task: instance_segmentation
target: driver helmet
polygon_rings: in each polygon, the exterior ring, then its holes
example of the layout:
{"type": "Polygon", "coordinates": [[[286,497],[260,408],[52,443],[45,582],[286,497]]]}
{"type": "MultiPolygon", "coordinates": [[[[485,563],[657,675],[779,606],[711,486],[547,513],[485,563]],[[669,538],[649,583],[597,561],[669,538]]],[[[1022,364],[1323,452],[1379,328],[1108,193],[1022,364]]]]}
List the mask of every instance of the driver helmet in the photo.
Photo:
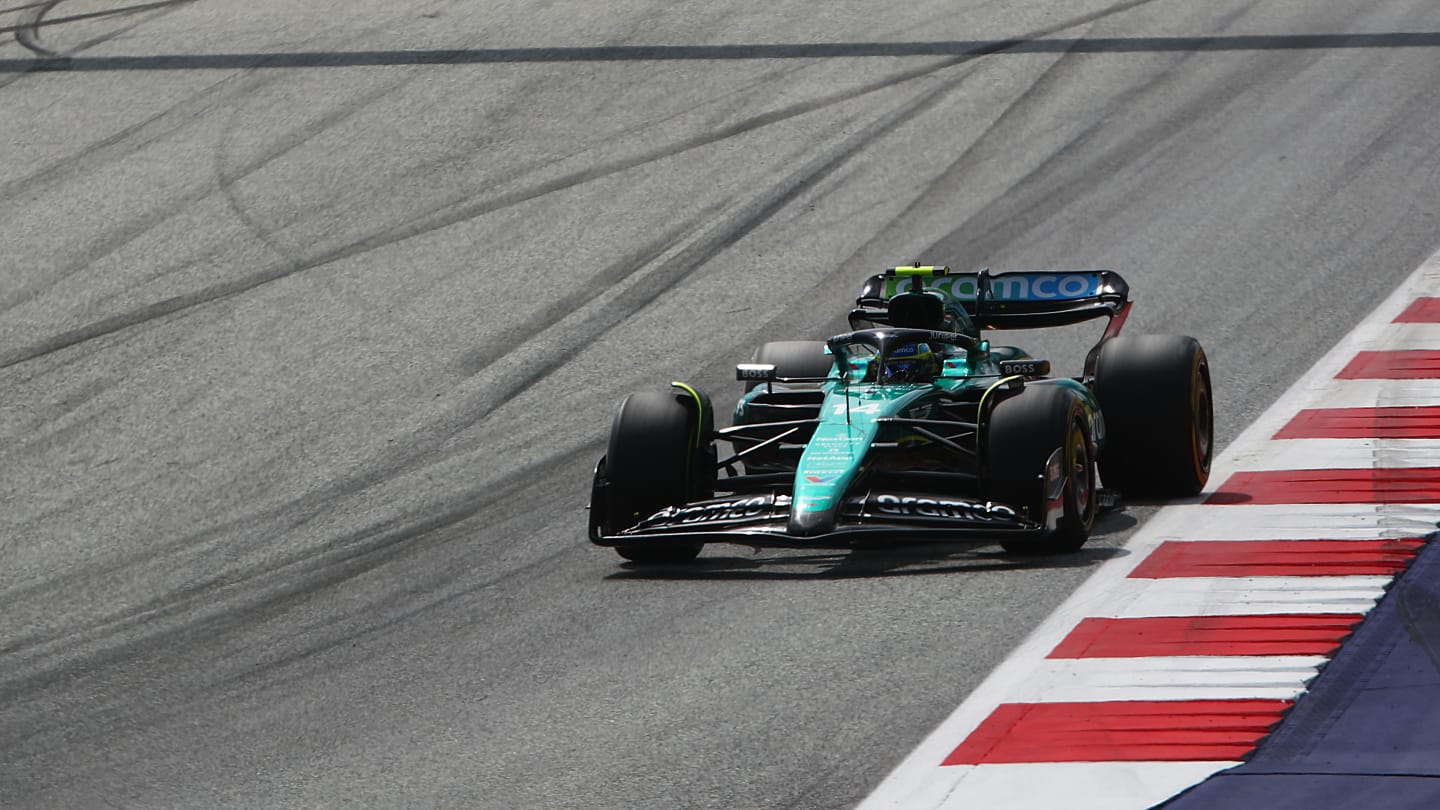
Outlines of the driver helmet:
{"type": "Polygon", "coordinates": [[[926,343],[908,343],[895,348],[886,358],[880,376],[880,383],[906,383],[929,382],[934,379],[939,363],[937,358],[926,343]]]}
{"type": "Polygon", "coordinates": [[[963,334],[973,337],[979,337],[979,332],[966,311],[961,306],[954,304],[945,306],[944,315],[944,330],[951,332],[963,334]]]}

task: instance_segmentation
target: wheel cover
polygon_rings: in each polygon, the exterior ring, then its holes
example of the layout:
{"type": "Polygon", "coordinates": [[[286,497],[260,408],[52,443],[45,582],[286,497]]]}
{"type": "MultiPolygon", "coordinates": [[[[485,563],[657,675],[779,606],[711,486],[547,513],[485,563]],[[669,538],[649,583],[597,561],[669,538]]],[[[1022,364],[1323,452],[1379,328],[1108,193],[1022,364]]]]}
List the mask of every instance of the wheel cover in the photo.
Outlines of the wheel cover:
{"type": "Polygon", "coordinates": [[[1094,492],[1093,465],[1089,456],[1089,448],[1084,431],[1078,423],[1072,423],[1069,439],[1067,444],[1068,480],[1067,484],[1071,501],[1076,510],[1077,517],[1086,527],[1092,522],[1094,513],[1094,492]]]}
{"type": "Polygon", "coordinates": [[[1203,479],[1207,475],[1211,464],[1213,436],[1213,406],[1211,400],[1208,370],[1202,356],[1197,355],[1193,381],[1191,402],[1192,420],[1191,432],[1193,456],[1197,474],[1203,479]]]}

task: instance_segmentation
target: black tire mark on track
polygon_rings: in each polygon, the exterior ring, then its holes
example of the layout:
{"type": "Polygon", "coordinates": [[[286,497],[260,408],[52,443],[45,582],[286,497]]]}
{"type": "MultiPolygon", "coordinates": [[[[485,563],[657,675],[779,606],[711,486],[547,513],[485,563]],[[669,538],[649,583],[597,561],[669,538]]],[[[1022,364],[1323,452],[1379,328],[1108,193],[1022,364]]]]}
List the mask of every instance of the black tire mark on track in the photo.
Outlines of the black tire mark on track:
{"type": "MultiPolygon", "coordinates": [[[[149,147],[204,123],[204,114],[244,89],[233,86],[233,78],[227,78],[206,86],[174,105],[84,147],[80,152],[47,165],[29,175],[0,184],[0,198],[20,197],[35,188],[50,187],[86,176],[106,164],[120,161],[138,154],[149,147]]],[[[142,219],[127,232],[111,238],[81,260],[59,270],[43,279],[7,290],[0,307],[11,308],[28,303],[67,279],[88,268],[91,263],[132,242],[147,231],[177,214],[186,213],[190,205],[214,192],[206,188],[199,191],[181,195],[169,213],[161,212],[142,219]]]]}
{"type": "MultiPolygon", "coordinates": [[[[101,166],[133,156],[152,145],[204,123],[206,113],[282,81],[285,77],[249,71],[238,76],[231,76],[209,84],[168,108],[86,147],[76,155],[55,162],[27,176],[0,184],[0,198],[19,196],[33,188],[71,180],[94,171],[101,166]],[[151,133],[164,122],[175,125],[151,133]]],[[[108,243],[109,247],[61,271],[41,284],[20,289],[5,306],[15,306],[32,300],[46,289],[84,269],[90,263],[125,245],[174,216],[186,213],[189,206],[209,196],[215,190],[207,187],[179,198],[169,214],[162,214],[146,219],[129,234],[108,243]]],[[[98,326],[102,335],[113,332],[114,317],[56,337],[67,341],[98,326]]],[[[354,35],[351,41],[385,30],[387,26],[373,26],[354,35]]],[[[172,13],[177,5],[196,0],[177,0],[150,18],[172,13]]],[[[7,355],[0,353],[0,368],[8,367],[7,355]]],[[[241,217],[241,224],[251,229],[254,224],[241,217]]],[[[138,323],[148,319],[135,312],[138,323]]],[[[102,36],[88,45],[110,38],[102,36]]],[[[273,251],[277,248],[262,239],[273,251]]]]}
{"type": "MultiPolygon", "coordinates": [[[[176,54],[129,57],[94,57],[57,60],[47,68],[75,72],[139,72],[162,71],[347,68],[464,65],[776,60],[780,59],[972,57],[997,54],[1052,54],[1064,52],[1107,54],[1178,52],[1237,52],[1440,47],[1440,32],[1343,33],[1299,35],[1241,35],[1223,38],[1157,37],[1068,39],[1024,39],[816,44],[800,43],[705,46],[609,46],[545,48],[290,52],[281,54],[250,53],[176,54]]],[[[36,70],[31,62],[0,59],[0,73],[36,70]]]]}
{"type": "MultiPolygon", "coordinates": [[[[1143,161],[1154,149],[1189,129],[1192,121],[1202,121],[1246,91],[1248,83],[1239,79],[1254,74],[1254,65],[1248,62],[1230,67],[1237,81],[1214,81],[1199,94],[1186,94],[1185,100],[1159,120],[1096,153],[1092,145],[1108,128],[1109,115],[1097,115],[1091,124],[1016,182],[999,201],[980,210],[930,247],[931,254],[943,251],[947,245],[964,245],[967,250],[982,256],[996,251],[1076,205],[1077,201],[1095,190],[1088,177],[1114,174],[1126,167],[1143,161]]],[[[1122,109],[1141,97],[1163,95],[1161,87],[1190,75],[1184,68],[1193,55],[1184,55],[1137,87],[1112,102],[1112,110],[1122,109]]],[[[987,134],[988,141],[1004,141],[1004,124],[1027,113],[1041,87],[1021,98],[1024,104],[1011,107],[987,134]]],[[[1287,58],[1266,74],[1273,78],[1287,72],[1293,74],[1305,70],[1311,62],[1298,63],[1287,58]]],[[[959,162],[936,183],[963,184],[967,166],[959,162]]],[[[1231,21],[1241,18],[1256,4],[1252,3],[1228,16],[1231,21]]]]}
{"type": "MultiPolygon", "coordinates": [[[[516,503],[514,495],[532,487],[532,481],[560,470],[575,470],[600,452],[602,443],[596,440],[515,470],[499,483],[467,491],[445,501],[376,524],[325,545],[199,583],[146,604],[96,619],[83,629],[51,637],[30,637],[5,648],[9,671],[0,682],[0,706],[15,704],[21,696],[43,689],[62,700],[93,700],[95,692],[88,684],[112,668],[142,657],[164,658],[174,649],[205,649],[230,643],[232,636],[263,621],[279,617],[323,592],[390,563],[434,551],[437,546],[470,542],[472,536],[459,528],[482,512],[507,503],[518,504],[509,510],[513,518],[522,517],[529,507],[516,503]]],[[[182,700],[200,699],[233,683],[379,630],[397,619],[373,620],[367,611],[358,610],[347,618],[361,625],[337,640],[322,641],[254,668],[194,684],[182,700]]],[[[79,729],[48,725],[49,712],[43,712],[27,727],[8,727],[6,748],[23,751],[26,760],[74,743],[79,729]]],[[[561,556],[591,551],[577,542],[545,555],[540,561],[496,571],[483,580],[469,581],[459,593],[411,607],[407,613],[418,615],[458,596],[528,572],[547,569],[545,563],[561,556]]],[[[103,710],[95,713],[83,736],[102,737],[121,727],[161,720],[160,715],[114,716],[103,710]]],[[[414,598],[466,575],[451,567],[438,572],[436,581],[423,586],[398,581],[395,588],[414,598]]],[[[0,762],[21,761],[9,756],[0,762]]]]}
{"type": "MultiPolygon", "coordinates": [[[[837,265],[836,269],[811,287],[795,304],[786,308],[755,328],[755,337],[795,333],[797,324],[814,325],[814,330],[799,329],[805,333],[843,330],[848,327],[840,315],[825,315],[818,319],[813,316],[814,302],[835,295],[835,290],[849,290],[860,272],[873,272],[871,265],[858,260],[887,238],[888,227],[881,227],[874,238],[868,240],[837,265]]],[[[921,213],[933,195],[929,190],[944,185],[964,185],[964,174],[976,160],[976,156],[997,138],[1001,139],[1005,124],[1019,116],[1035,97],[1041,85],[1057,72],[1066,55],[1062,54],[1036,80],[1011,102],[974,142],[952,161],[945,171],[914,195],[914,201],[893,218],[891,222],[904,222],[921,213]]],[[[984,223],[973,227],[973,218],[928,248],[925,255],[936,256],[945,243],[958,241],[968,247],[973,243],[957,239],[959,234],[968,231],[978,233],[976,240],[991,237],[1006,226],[1013,213],[985,217],[984,223]]],[[[1043,175],[1043,166],[1030,176],[1043,175]]],[[[720,365],[706,371],[713,375],[720,365]]],[[[1126,8],[1144,4],[1131,2],[1126,8]]],[[[949,263],[955,259],[941,256],[949,263]]]]}
{"type": "MultiPolygon", "coordinates": [[[[1000,204],[986,207],[926,249],[924,254],[949,263],[958,262],[958,256],[944,253],[946,245],[958,244],[980,257],[979,264],[984,264],[986,255],[1018,238],[1016,222],[1030,222],[1020,232],[1037,226],[1025,216],[1043,207],[1050,217],[1074,204],[1075,198],[1090,188],[1081,181],[1065,185],[1068,194],[1058,195],[1048,186],[1035,194],[1036,202],[1018,209],[1000,204]]],[[[997,118],[923,190],[916,194],[913,202],[891,220],[902,223],[922,213],[934,189],[941,187],[964,187],[971,167],[985,162],[983,153],[992,148],[1001,153],[1009,151],[1007,127],[1030,111],[1053,78],[1060,76],[1069,54],[1063,54],[1004,108],[997,118]]],[[[1057,150],[1052,157],[1015,182],[1004,196],[1008,200],[1016,190],[1060,173],[1056,170],[1074,158],[1072,154],[1102,129],[1106,115],[1096,115],[1096,123],[1057,150]]],[[[837,271],[811,290],[815,295],[852,283],[857,273],[869,266],[857,263],[857,258],[869,252],[875,245],[888,239],[888,228],[883,228],[837,267],[837,271]]],[[[1108,162],[1125,161],[1147,150],[1164,135],[1153,135],[1149,130],[1110,150],[1108,162]]],[[[1184,55],[1148,82],[1146,88],[1176,75],[1191,55],[1184,55]]],[[[783,313],[765,324],[759,333],[771,333],[777,328],[795,323],[794,315],[783,313]]],[[[1113,104],[1118,108],[1147,91],[1144,87],[1135,89],[1113,104]]],[[[1228,15],[1227,25],[1252,10],[1253,3],[1228,15]]],[[[1212,105],[1208,98],[1198,103],[1201,109],[1212,105]]],[[[1175,125],[1168,128],[1177,131],[1183,127],[1175,125]]]]}
{"type": "MultiPolygon", "coordinates": [[[[152,543],[144,551],[129,555],[123,567],[139,571],[182,550],[194,548],[200,553],[211,543],[220,542],[237,531],[258,526],[276,525],[276,532],[287,533],[297,531],[328,512],[338,499],[364,491],[438,460],[429,456],[448,435],[431,441],[412,440],[366,460],[364,472],[335,481],[315,491],[272,507],[259,514],[244,515],[193,536],[152,543]]],[[[681,225],[602,272],[605,283],[618,281],[672,249],[699,222],[703,222],[710,212],[706,212],[694,222],[681,225]]],[[[72,570],[63,579],[55,578],[36,583],[24,590],[5,594],[22,603],[38,597],[39,593],[70,589],[102,575],[114,576],[118,568],[109,562],[72,570]]],[[[470,423],[471,416],[461,414],[446,420],[453,430],[470,423]]],[[[581,296],[594,295],[588,288],[581,296]]]]}
{"type": "MultiPolygon", "coordinates": [[[[47,0],[47,2],[34,3],[6,10],[11,12],[40,7],[45,7],[35,19],[25,23],[13,34],[18,43],[35,53],[38,58],[33,60],[0,60],[0,73],[11,74],[0,79],[0,90],[37,71],[68,70],[74,66],[69,55],[82,51],[124,35],[150,20],[170,13],[177,8],[179,3],[195,2],[197,0],[173,0],[169,3],[161,4],[163,8],[149,9],[155,13],[144,16],[132,23],[85,41],[65,53],[60,53],[40,44],[38,28],[43,24],[40,18],[62,0],[47,0]]],[[[106,14],[131,13],[111,11],[106,14]]]]}
{"type": "MultiPolygon", "coordinates": [[[[60,25],[73,22],[142,13],[196,2],[198,0],[160,0],[154,2],[50,19],[43,19],[47,13],[64,0],[52,0],[42,7],[34,17],[21,25],[0,27],[0,33],[15,33],[19,40],[21,33],[30,32],[30,36],[38,36],[38,28],[60,25]]],[[[54,52],[43,48],[38,53],[47,56],[58,55],[54,52]]]]}
{"type": "MultiPolygon", "coordinates": [[[[184,130],[187,126],[200,120],[203,114],[228,103],[236,97],[251,94],[282,81],[286,77],[262,73],[252,69],[238,72],[205,86],[182,101],[138,124],[127,127],[114,135],[86,147],[76,155],[56,162],[31,175],[0,184],[0,198],[16,196],[36,186],[53,184],[57,179],[67,179],[92,171],[97,164],[124,158],[155,142],[184,130]],[[126,142],[167,118],[179,118],[178,125],[133,145],[126,142]],[[107,150],[120,146],[128,147],[116,155],[107,150]]],[[[384,25],[377,25],[361,31],[346,40],[355,41],[389,29],[384,25]]]]}
{"type": "Polygon", "coordinates": [[[61,0],[41,0],[38,2],[32,2],[4,8],[0,8],[0,14],[9,14],[47,6],[52,6],[61,0]]]}
{"type": "MultiPolygon", "coordinates": [[[[718,133],[696,136],[675,145],[630,158],[575,172],[536,186],[474,202],[451,201],[415,218],[320,255],[214,285],[117,314],[0,355],[0,370],[151,320],[183,312],[292,276],[519,204],[730,138],[899,83],[887,81],[868,86],[860,93],[842,93],[766,115],[756,116],[718,133]]],[[[933,71],[929,68],[901,78],[905,82],[933,71]]],[[[196,199],[209,194],[208,189],[196,199]]],[[[182,204],[196,200],[182,199],[182,204]]]]}
{"type": "Polygon", "coordinates": [[[34,188],[54,185],[87,174],[103,163],[122,159],[164,139],[178,134],[202,121],[202,115],[245,89],[226,86],[235,84],[235,77],[226,77],[203,87],[186,98],[163,110],[87,145],[74,154],[57,160],[26,175],[0,183],[0,198],[18,197],[34,188]],[[152,133],[162,122],[172,122],[173,127],[152,133]]]}
{"type": "MultiPolygon", "coordinates": [[[[101,635],[120,644],[42,672],[33,673],[0,687],[0,697],[25,694],[38,687],[82,693],[87,679],[139,656],[163,657],[168,649],[205,649],[233,630],[246,628],[270,615],[280,615],[324,590],[408,554],[418,554],[442,540],[434,534],[481,513],[493,502],[487,501],[465,503],[418,521],[392,520],[324,546],[320,554],[304,553],[292,561],[294,568],[271,567],[233,579],[220,579],[180,594],[182,602],[150,606],[152,612],[103,628],[101,635]],[[296,578],[310,578],[261,593],[241,586],[296,578]],[[216,590],[234,596],[231,601],[216,600],[216,590]],[[183,615],[197,610],[208,611],[206,616],[188,618],[183,615]],[[173,626],[156,629],[153,625],[166,620],[173,626]],[[137,638],[129,636],[143,627],[147,632],[137,638]]],[[[616,302],[588,325],[621,319],[648,306],[720,252],[753,231],[899,123],[931,107],[952,88],[944,87],[932,91],[843,145],[839,152],[822,158],[780,184],[772,194],[747,206],[738,220],[715,229],[657,271],[663,283],[616,302]]],[[[547,469],[570,468],[585,452],[593,456],[600,445],[596,443],[507,477],[521,487],[547,469]]],[[[122,709],[101,713],[80,734],[101,734],[109,727],[135,723],[122,709]]],[[[256,676],[308,654],[305,650],[273,661],[241,676],[256,676]]],[[[31,743],[54,731],[43,728],[27,729],[19,741],[31,743]]],[[[203,682],[195,686],[193,700],[218,687],[203,682]]],[[[322,643],[311,648],[309,654],[322,652],[334,643],[322,643]]],[[[432,607],[423,604],[402,619],[432,607]]],[[[39,753],[26,744],[26,759],[39,753]]],[[[52,743],[64,746],[72,741],[68,736],[52,743]]],[[[534,380],[523,382],[520,391],[533,385],[534,380]]],[[[164,718],[151,714],[154,723],[164,718]]],[[[500,501],[503,490],[492,501],[500,501]]]]}
{"type": "MultiPolygon", "coordinates": [[[[709,98],[662,117],[639,122],[605,135],[601,140],[553,157],[522,164],[499,175],[488,183],[493,186],[503,186],[521,179],[542,169],[558,166],[592,151],[599,145],[624,141],[643,132],[650,131],[725,100],[732,100],[736,108],[745,101],[733,98],[806,69],[806,66],[792,66],[771,71],[766,75],[757,78],[746,85],[709,98]]],[[[447,167],[455,162],[450,156],[417,164],[416,169],[420,171],[428,171],[447,167]]],[[[445,205],[461,204],[465,198],[455,198],[445,205]]],[[[712,128],[723,126],[718,121],[712,128]]],[[[471,144],[477,147],[482,141],[471,144]]]]}
{"type": "Polygon", "coordinates": [[[307,271],[371,251],[559,191],[751,132],[763,127],[933,75],[984,56],[1004,51],[1032,38],[1044,36],[1149,3],[1154,0],[1131,0],[1108,9],[1078,17],[1015,40],[1000,41],[977,51],[898,73],[885,79],[746,119],[718,132],[695,136],[669,146],[579,171],[530,188],[477,201],[453,200],[418,216],[354,242],[310,258],[159,301],[73,329],[32,345],[0,354],[0,370],[151,320],[184,312],[307,271]]]}
{"type": "MultiPolygon", "coordinates": [[[[816,163],[780,185],[776,193],[747,207],[745,214],[738,222],[718,228],[685,250],[656,273],[662,283],[646,286],[643,290],[612,303],[585,323],[583,332],[608,331],[632,313],[645,307],[686,278],[710,259],[768,220],[802,193],[836,170],[875,139],[932,105],[952,88],[942,87],[927,94],[898,113],[877,123],[860,136],[853,138],[838,153],[816,163]]],[[[532,375],[512,381],[498,397],[486,396],[484,404],[470,416],[480,420],[493,409],[496,399],[502,402],[532,387],[564,364],[563,360],[536,370],[532,375]]],[[[340,488],[342,492],[324,492],[306,499],[316,508],[344,491],[358,492],[393,475],[395,468],[362,479],[346,481],[340,488]]],[[[675,232],[651,249],[653,255],[663,254],[680,234],[675,232]]],[[[606,284],[629,275],[622,264],[604,274],[606,284]]],[[[301,504],[291,503],[276,512],[290,512],[301,504]]],[[[181,545],[192,545],[194,538],[187,538],[181,545]]],[[[651,257],[640,257],[643,266],[651,257]]]]}
{"type": "MultiPolygon", "coordinates": [[[[330,513],[341,498],[356,496],[397,477],[444,460],[449,455],[434,456],[434,449],[450,436],[444,430],[438,438],[397,443],[365,461],[362,472],[327,484],[318,490],[268,508],[258,514],[243,514],[191,536],[151,542],[141,551],[130,552],[120,565],[108,560],[73,568],[58,576],[48,577],[3,594],[5,600],[19,605],[38,601],[43,593],[70,592],[96,580],[138,581],[159,562],[171,568],[179,564],[176,555],[203,556],[232,541],[237,533],[261,531],[276,537],[291,535],[330,513]]],[[[102,636],[133,632],[151,618],[161,618],[185,607],[193,595],[231,587],[236,581],[253,579],[253,574],[221,570],[214,578],[127,612],[93,621],[95,627],[115,625],[116,629],[103,631],[102,636]]],[[[504,493],[551,469],[573,468],[577,457],[598,456],[598,444],[591,443],[563,457],[565,461],[540,462],[506,475],[498,484],[488,484],[462,499],[462,505],[478,509],[505,499],[500,495],[491,495],[491,489],[504,493]]],[[[606,271],[607,278],[621,278],[630,269],[647,264],[674,246],[694,224],[684,225],[606,271]]],[[[10,641],[0,654],[18,654],[40,645],[50,646],[59,643],[62,637],[34,636],[10,641]]],[[[324,543],[296,558],[306,559],[344,549],[352,541],[342,538],[324,543]]],[[[424,510],[421,514],[444,513],[451,508],[441,503],[424,510]]],[[[451,430],[458,430],[466,416],[448,418],[451,430]]],[[[44,653],[63,658],[63,650],[44,653]]],[[[591,457],[578,463],[584,468],[591,457]]]]}
{"type": "MultiPolygon", "coordinates": [[[[935,105],[955,88],[948,84],[929,90],[841,142],[836,149],[806,165],[776,184],[768,195],[756,199],[655,269],[635,286],[604,305],[599,311],[566,329],[598,339],[637,314],[680,285],[712,259],[760,227],[887,134],[935,105]]],[[[464,421],[477,425],[504,403],[518,397],[568,364],[571,358],[558,352],[542,350],[540,357],[524,365],[526,373],[505,375],[488,387],[465,411],[464,421]]]]}
{"type": "MultiPolygon", "coordinates": [[[[940,87],[928,92],[843,142],[837,151],[811,163],[777,185],[772,193],[746,206],[732,222],[723,223],[656,269],[641,287],[613,301],[581,325],[582,331],[592,334],[606,331],[649,305],[703,266],[707,261],[753,231],[896,126],[932,106],[952,88],[940,87]]],[[[97,625],[101,636],[115,636],[136,632],[156,621],[186,612],[213,599],[216,589],[228,590],[279,572],[274,565],[258,571],[218,577],[116,617],[103,620],[97,625]]],[[[272,511],[277,516],[289,513],[291,530],[305,524],[341,496],[359,493],[394,476],[398,470],[394,466],[341,482],[272,511]],[[293,512],[305,503],[313,513],[295,520],[293,512]]],[[[467,423],[481,420],[496,406],[527,390],[570,361],[562,356],[529,374],[486,389],[486,395],[459,419],[467,423]]],[[[440,510],[437,516],[421,523],[428,528],[406,534],[410,539],[477,514],[488,504],[503,502],[505,488],[487,487],[485,491],[493,494],[451,510],[440,510]]],[[[315,559],[337,549],[348,559],[357,547],[355,538],[342,538],[286,560],[279,568],[315,559]]],[[[4,652],[42,654],[39,649],[58,642],[54,639],[32,638],[15,640],[4,652]]],[[[567,467],[585,452],[595,455],[600,445],[598,440],[564,456],[563,460],[549,459],[534,466],[567,467]]],[[[511,488],[528,486],[532,470],[521,469],[505,477],[511,488]]],[[[0,701],[13,690],[18,695],[39,682],[28,680],[0,688],[0,701]]],[[[130,561],[134,566],[165,556],[164,549],[153,549],[144,557],[130,561]]],[[[197,538],[190,536],[170,545],[176,549],[198,546],[197,538]]],[[[234,524],[209,530],[204,535],[219,538],[234,528],[234,524]]],[[[55,579],[29,586],[42,592],[56,589],[55,579]]],[[[663,254],[673,236],[652,247],[651,252],[663,254]]],[[[414,458],[428,449],[416,446],[402,452],[414,458]]],[[[32,676],[41,680],[59,677],[53,670],[32,676]]],[[[235,521],[249,525],[258,523],[252,515],[235,521]]],[[[66,658],[46,648],[42,657],[66,658]]],[[[82,581],[93,572],[68,573],[82,581]]],[[[383,528],[365,535],[388,536],[383,528]]],[[[27,591],[9,595],[27,599],[27,591]]],[[[98,663],[87,657],[86,668],[98,663]]],[[[107,573],[114,574],[112,567],[101,566],[107,573]]]]}
{"type": "MultiPolygon", "coordinates": [[[[660,283],[648,284],[613,302],[584,323],[585,330],[593,334],[595,329],[608,330],[632,314],[645,308],[715,256],[769,220],[791,202],[837,170],[878,138],[937,103],[952,88],[943,86],[928,92],[844,142],[838,151],[815,161],[777,186],[773,193],[746,207],[735,221],[715,228],[651,274],[660,283]]],[[[191,600],[208,599],[215,588],[228,588],[237,585],[235,578],[221,578],[178,595],[180,602],[168,597],[163,604],[149,606],[138,616],[109,620],[129,629],[132,620],[146,625],[163,615],[171,615],[192,606],[191,600]]],[[[499,398],[502,402],[532,387],[558,367],[561,363],[514,382],[499,398]]],[[[390,476],[377,472],[362,479],[344,482],[343,489],[355,494],[390,476]]],[[[484,506],[471,504],[457,513],[461,519],[477,514],[484,506]]],[[[30,639],[11,648],[30,647],[45,642],[40,639],[30,639]]],[[[327,492],[304,500],[330,501],[335,493],[327,492]]],[[[508,480],[529,481],[522,469],[508,480]]],[[[479,409],[475,414],[479,419],[490,412],[492,406],[479,409]]],[[[320,547],[320,554],[333,550],[337,542],[320,547]]],[[[427,523],[421,534],[444,525],[427,523]]],[[[311,552],[300,555],[301,560],[313,559],[315,555],[311,552]]],[[[181,545],[194,545],[195,538],[187,538],[181,545]]],[[[342,548],[349,547],[352,543],[342,540],[337,543],[342,548]]],[[[242,576],[238,582],[246,581],[257,575],[242,576]]],[[[288,511],[297,504],[281,508],[288,511]]],[[[223,527],[212,531],[219,534],[223,527]]],[[[41,677],[53,677],[52,672],[41,677]]]]}
{"type": "MultiPolygon", "coordinates": [[[[532,341],[594,299],[598,292],[620,284],[676,247],[708,217],[718,213],[718,207],[713,207],[703,212],[694,220],[677,224],[646,246],[612,263],[594,275],[587,284],[573,288],[567,293],[546,303],[542,308],[507,330],[509,333],[530,335],[532,341]]],[[[498,363],[504,356],[519,347],[509,337],[499,336],[484,341],[478,346],[468,351],[462,363],[462,372],[469,376],[475,376],[498,363]]]]}
{"type": "Polygon", "coordinates": [[[59,54],[40,43],[38,29],[44,16],[63,0],[49,0],[49,2],[40,3],[20,7],[35,9],[30,13],[25,15],[26,19],[20,25],[7,29],[0,29],[0,33],[10,32],[14,34],[16,41],[24,47],[42,57],[46,58],[59,56],[59,54]]]}
{"type": "Polygon", "coordinates": [[[237,127],[236,120],[240,112],[238,108],[232,112],[229,125],[224,128],[214,153],[214,171],[218,188],[227,206],[239,222],[284,263],[284,267],[294,272],[304,269],[305,260],[284,247],[274,237],[273,230],[265,227],[246,207],[239,198],[235,186],[242,180],[289,153],[301,147],[328,130],[358,116],[373,104],[407,87],[417,78],[413,74],[366,93],[347,104],[322,116],[317,120],[288,133],[269,149],[238,166],[228,168],[225,164],[230,135],[237,127]]]}

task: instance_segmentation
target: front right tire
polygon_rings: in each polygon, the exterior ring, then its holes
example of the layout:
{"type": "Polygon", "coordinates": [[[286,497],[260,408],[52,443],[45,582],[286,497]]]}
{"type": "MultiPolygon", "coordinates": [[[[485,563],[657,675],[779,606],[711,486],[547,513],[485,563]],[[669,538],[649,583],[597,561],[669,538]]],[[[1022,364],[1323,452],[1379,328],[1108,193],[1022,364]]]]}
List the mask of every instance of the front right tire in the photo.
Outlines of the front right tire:
{"type": "Polygon", "coordinates": [[[991,500],[1027,510],[1031,518],[1044,523],[1048,507],[1045,480],[1049,460],[1060,450],[1064,511],[1056,527],[1040,537],[1001,541],[1002,547],[1011,552],[1066,553],[1080,549],[1088,539],[1098,511],[1097,484],[1088,419],[1078,393],[1064,386],[1049,384],[1027,385],[1021,392],[997,404],[990,415],[986,453],[991,500]]]}

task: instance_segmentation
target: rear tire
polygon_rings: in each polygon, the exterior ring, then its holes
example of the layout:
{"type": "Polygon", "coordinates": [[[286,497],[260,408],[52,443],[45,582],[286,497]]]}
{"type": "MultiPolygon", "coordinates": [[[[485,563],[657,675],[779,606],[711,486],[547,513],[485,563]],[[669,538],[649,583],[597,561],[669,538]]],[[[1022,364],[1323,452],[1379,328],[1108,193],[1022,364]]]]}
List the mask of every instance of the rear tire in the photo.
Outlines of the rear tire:
{"type": "MultiPolygon", "coordinates": [[[[666,507],[680,505],[694,498],[701,484],[692,480],[695,469],[692,454],[697,452],[692,443],[692,420],[690,412],[671,393],[641,392],[625,398],[613,422],[604,467],[606,481],[604,513],[601,519],[604,534],[611,535],[632,527],[645,518],[666,507]]],[[[690,562],[699,554],[704,544],[667,541],[644,541],[633,545],[616,547],[617,554],[628,560],[650,564],[690,562]]]]}
{"type": "Polygon", "coordinates": [[[1144,335],[1112,338],[1103,344],[1097,360],[1095,389],[1106,427],[1105,446],[1098,463],[1105,484],[1125,494],[1156,497],[1188,497],[1199,493],[1207,482],[1213,457],[1213,408],[1208,361],[1198,341],[1188,336],[1144,335]]]}
{"type": "Polygon", "coordinates": [[[1057,448],[1062,448],[1065,479],[1063,494],[1064,512],[1056,528],[1040,537],[1001,541],[1002,547],[1011,552],[1068,553],[1080,549],[1087,541],[1097,513],[1096,478],[1089,424],[1079,394],[1059,385],[1028,385],[1021,393],[997,404],[990,416],[987,451],[991,500],[1027,510],[1032,519],[1045,522],[1047,507],[1044,482],[1047,462],[1057,448]]]}
{"type": "MultiPolygon", "coordinates": [[[[825,353],[826,343],[819,341],[776,341],[763,344],[753,355],[752,363],[770,364],[775,366],[777,377],[814,378],[831,376],[834,368],[834,356],[825,353]]],[[[747,382],[744,389],[748,392],[763,382],[747,382]]]]}

